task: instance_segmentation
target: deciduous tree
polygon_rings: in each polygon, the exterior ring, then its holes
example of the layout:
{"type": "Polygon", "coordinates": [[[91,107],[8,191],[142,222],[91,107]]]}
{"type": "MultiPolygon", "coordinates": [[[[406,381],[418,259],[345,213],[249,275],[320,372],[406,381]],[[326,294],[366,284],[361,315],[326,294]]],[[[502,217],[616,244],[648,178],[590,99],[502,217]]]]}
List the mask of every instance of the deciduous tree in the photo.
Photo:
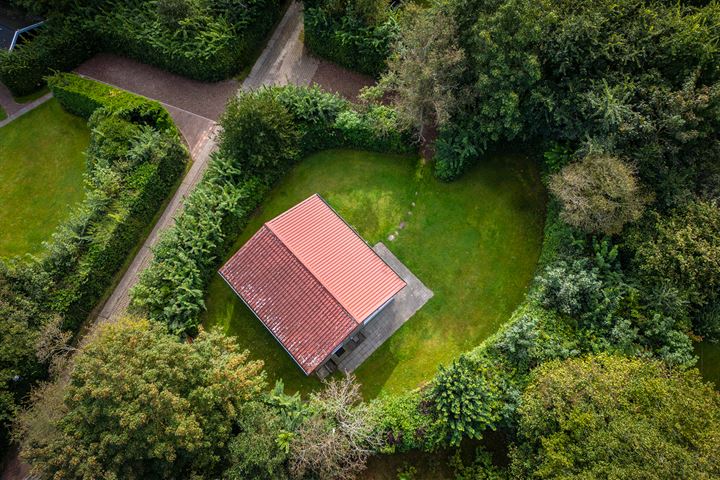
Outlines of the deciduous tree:
{"type": "Polygon", "coordinates": [[[240,409],[247,401],[256,398],[264,384],[261,362],[247,362],[248,353],[240,351],[235,341],[218,333],[202,333],[191,343],[181,342],[162,327],[146,320],[130,319],[100,327],[96,337],[78,353],[65,387],[49,396],[40,396],[32,408],[20,419],[18,436],[24,439],[22,453],[42,478],[125,479],[188,478],[195,474],[212,474],[217,471],[219,461],[227,453],[227,445],[240,409]]]}
{"type": "Polygon", "coordinates": [[[534,371],[533,378],[521,399],[518,446],[512,453],[512,470],[516,478],[536,478],[540,479],[577,478],[591,479],[610,478],[715,478],[720,475],[720,396],[709,383],[703,383],[696,370],[685,371],[669,369],[659,362],[608,356],[547,362],[534,371]]]}

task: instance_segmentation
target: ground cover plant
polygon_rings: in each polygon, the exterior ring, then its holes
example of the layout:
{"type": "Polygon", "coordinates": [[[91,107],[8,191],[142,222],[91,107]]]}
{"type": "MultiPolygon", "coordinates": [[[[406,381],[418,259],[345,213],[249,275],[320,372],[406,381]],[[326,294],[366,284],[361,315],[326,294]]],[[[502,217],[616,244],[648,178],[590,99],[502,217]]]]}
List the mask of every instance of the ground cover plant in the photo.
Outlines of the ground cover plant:
{"type": "Polygon", "coordinates": [[[66,353],[66,344],[79,329],[122,267],[128,255],[143,237],[157,210],[172,190],[185,167],[187,152],[169,115],[160,104],[71,74],[59,74],[49,80],[55,99],[44,108],[57,109],[59,104],[80,118],[67,119],[67,123],[87,121],[91,132],[85,160],[85,197],[60,224],[41,252],[37,256],[0,259],[0,309],[4,332],[0,349],[0,441],[4,446],[10,421],[33,384],[46,376],[56,353],[66,353]]]}
{"type": "MultiPolygon", "coordinates": [[[[230,249],[232,254],[267,221],[314,193],[319,193],[372,245],[381,241],[434,292],[434,298],[362,365],[356,374],[366,397],[373,397],[381,392],[400,392],[415,387],[432,376],[437,366],[479,343],[497,329],[522,299],[527,284],[532,277],[539,252],[544,216],[544,198],[537,171],[525,155],[498,154],[452,185],[442,183],[433,178],[429,167],[423,167],[416,156],[403,157],[358,151],[330,150],[313,155],[301,161],[271,193],[230,249]],[[465,290],[461,285],[483,285],[482,289],[465,290]],[[476,209],[477,201],[485,207],[476,209]]],[[[253,358],[264,359],[270,380],[281,378],[289,391],[317,388],[321,385],[315,377],[306,377],[272,336],[220,277],[214,274],[205,301],[204,327],[219,327],[237,338],[240,345],[250,350],[253,358]]]]}
{"type": "MultiPolygon", "coordinates": [[[[28,94],[42,87],[44,77],[54,71],[66,71],[71,70],[100,50],[115,52],[191,78],[206,81],[215,81],[231,77],[252,61],[263,40],[282,12],[282,6],[278,0],[231,1],[165,0],[59,2],[35,7],[48,14],[48,19],[37,38],[10,52],[0,52],[0,79],[16,96],[28,94]]],[[[33,9],[33,5],[19,2],[22,7],[33,9]]]]}
{"type": "Polygon", "coordinates": [[[4,206],[0,213],[0,224],[4,225],[0,233],[0,257],[40,253],[44,241],[49,240],[52,233],[84,196],[83,175],[85,168],[85,152],[89,142],[89,132],[86,121],[64,111],[57,100],[51,100],[0,129],[0,176],[3,180],[0,190],[0,200],[4,206]]]}

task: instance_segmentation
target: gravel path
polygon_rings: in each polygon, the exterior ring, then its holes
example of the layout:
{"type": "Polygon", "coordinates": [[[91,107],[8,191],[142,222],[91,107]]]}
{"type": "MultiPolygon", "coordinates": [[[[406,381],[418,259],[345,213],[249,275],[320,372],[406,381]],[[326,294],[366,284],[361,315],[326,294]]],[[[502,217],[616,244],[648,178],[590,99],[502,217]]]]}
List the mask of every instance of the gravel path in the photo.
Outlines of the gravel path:
{"type": "Polygon", "coordinates": [[[263,52],[242,85],[243,90],[249,90],[257,88],[263,85],[284,85],[288,84],[309,85],[318,67],[319,61],[308,54],[301,38],[303,30],[302,4],[294,1],[289,7],[285,15],[277,27],[263,52]]]}
{"type": "Polygon", "coordinates": [[[20,116],[28,112],[52,98],[52,94],[48,93],[40,97],[33,101],[23,104],[16,103],[9,91],[1,82],[0,85],[0,104],[6,112],[8,116],[4,120],[0,121],[0,128],[8,124],[20,116]]]}
{"type": "Polygon", "coordinates": [[[215,83],[208,83],[189,79],[131,59],[108,53],[100,53],[78,67],[75,71],[80,74],[144,96],[212,120],[216,121],[224,110],[226,102],[239,89],[239,83],[233,79],[215,83]]]}

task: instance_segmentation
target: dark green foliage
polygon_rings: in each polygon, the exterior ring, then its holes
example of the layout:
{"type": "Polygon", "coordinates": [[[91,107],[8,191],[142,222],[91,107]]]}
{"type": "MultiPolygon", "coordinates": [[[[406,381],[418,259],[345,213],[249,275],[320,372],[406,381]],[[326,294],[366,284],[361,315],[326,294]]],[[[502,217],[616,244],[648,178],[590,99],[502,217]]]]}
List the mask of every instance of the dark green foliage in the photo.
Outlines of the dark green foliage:
{"type": "Polygon", "coordinates": [[[15,285],[12,273],[7,271],[4,264],[0,263],[0,333],[0,404],[0,450],[7,446],[9,428],[16,412],[33,383],[44,376],[44,370],[35,357],[35,343],[39,334],[39,330],[48,319],[48,313],[42,311],[22,289],[15,285]]]}
{"type": "Polygon", "coordinates": [[[664,218],[657,214],[652,215],[650,227],[634,232],[629,243],[635,257],[634,261],[637,269],[648,283],[668,282],[678,288],[693,304],[701,306],[718,299],[720,290],[720,208],[712,202],[693,202],[676,210],[670,215],[664,218]]]}
{"type": "Polygon", "coordinates": [[[373,423],[376,425],[376,429],[383,434],[383,444],[381,453],[388,454],[418,449],[431,450],[435,445],[431,442],[440,435],[435,432],[438,427],[430,410],[429,405],[425,398],[424,392],[414,391],[383,397],[372,402],[371,411],[374,417],[373,423]]]}
{"type": "Polygon", "coordinates": [[[158,102],[149,100],[144,97],[120,90],[105,84],[93,81],[68,73],[59,73],[47,79],[54,96],[67,111],[87,119],[98,109],[102,107],[117,116],[134,123],[151,126],[160,130],[178,132],[169,114],[158,102]]]}
{"type": "Polygon", "coordinates": [[[288,86],[263,89],[244,94],[232,101],[222,121],[224,129],[218,153],[213,157],[207,174],[189,197],[182,215],[177,220],[175,226],[164,235],[155,250],[153,263],[141,275],[141,279],[132,291],[133,305],[148,314],[150,318],[168,324],[173,332],[193,335],[200,320],[207,284],[237,236],[272,184],[301,156],[318,149],[344,146],[405,152],[413,148],[405,141],[407,134],[392,128],[393,115],[375,115],[353,111],[350,103],[318,89],[288,86]],[[356,115],[363,129],[359,130],[356,125],[340,122],[342,115],[356,115]]]}
{"type": "Polygon", "coordinates": [[[448,367],[441,367],[435,378],[430,396],[436,416],[447,431],[447,440],[450,445],[458,445],[463,438],[480,439],[484,430],[494,429],[501,418],[502,400],[501,390],[496,373],[488,364],[470,359],[467,355],[462,355],[448,367]]]}
{"type": "Polygon", "coordinates": [[[255,479],[280,480],[288,478],[286,463],[288,454],[279,445],[278,439],[282,429],[282,420],[273,408],[259,402],[251,402],[239,410],[238,425],[241,431],[230,443],[229,448],[230,452],[229,461],[232,466],[225,472],[225,478],[232,480],[239,480],[251,478],[255,479]]]}
{"type": "Polygon", "coordinates": [[[533,373],[533,380],[524,393],[519,411],[520,421],[518,444],[512,455],[512,471],[514,478],[714,478],[720,475],[720,459],[717,447],[720,430],[720,395],[708,384],[703,384],[697,372],[672,370],[657,362],[636,359],[631,360],[608,356],[600,356],[544,364],[533,373]]]}
{"type": "Polygon", "coordinates": [[[353,70],[377,77],[386,69],[386,61],[390,53],[391,45],[399,30],[395,16],[387,0],[316,0],[306,3],[304,14],[304,42],[313,53],[353,70]]]}
{"type": "Polygon", "coordinates": [[[523,140],[537,137],[550,142],[559,142],[572,151],[581,148],[587,153],[589,143],[602,146],[601,152],[632,160],[638,167],[641,179],[652,185],[660,202],[675,205],[690,188],[717,191],[717,163],[710,159],[718,154],[718,84],[720,73],[717,44],[720,7],[715,1],[699,8],[678,4],[637,0],[609,1],[553,1],[503,0],[496,2],[479,2],[475,0],[456,0],[446,3],[460,28],[460,43],[469,60],[463,81],[455,90],[466,106],[454,115],[450,126],[440,130],[438,145],[438,174],[445,179],[453,178],[494,143],[516,139],[523,140]],[[704,169],[710,176],[697,174],[704,169]]]}
{"type": "Polygon", "coordinates": [[[71,70],[92,56],[96,51],[94,37],[92,32],[81,27],[78,18],[71,17],[64,20],[58,18],[50,20],[42,28],[41,32],[33,41],[18,47],[11,52],[0,51],[0,81],[7,86],[15,96],[21,96],[29,94],[41,88],[44,83],[44,77],[55,71],[71,70]]]}
{"type": "Polygon", "coordinates": [[[252,175],[260,175],[264,172],[282,172],[296,161],[298,153],[299,132],[294,128],[291,115],[278,99],[271,95],[252,95],[243,98],[235,97],[229,102],[221,120],[224,127],[220,135],[221,154],[230,158],[237,159],[237,168],[252,175]]]}
{"type": "Polygon", "coordinates": [[[156,6],[154,2],[116,2],[111,9],[94,12],[87,20],[90,29],[95,32],[102,49],[115,52],[197,80],[216,81],[230,77],[252,61],[254,53],[281,13],[280,3],[276,0],[255,0],[248,2],[233,1],[225,2],[197,2],[190,0],[166,0],[156,6]]]}
{"type": "Polygon", "coordinates": [[[43,85],[44,77],[54,72],[71,70],[99,51],[112,51],[194,79],[206,81],[218,81],[232,76],[248,64],[282,11],[278,0],[261,0],[243,1],[237,0],[198,2],[194,0],[132,1],[128,2],[101,0],[88,2],[58,2],[57,8],[62,14],[52,15],[36,38],[11,52],[0,52],[0,79],[17,97],[37,91],[43,85]]]}
{"type": "Polygon", "coordinates": [[[478,447],[475,453],[475,457],[473,461],[470,465],[463,464],[459,449],[455,454],[450,461],[450,465],[452,466],[455,473],[455,480],[502,480],[507,478],[506,473],[501,469],[493,465],[492,458],[488,452],[478,447]]]}

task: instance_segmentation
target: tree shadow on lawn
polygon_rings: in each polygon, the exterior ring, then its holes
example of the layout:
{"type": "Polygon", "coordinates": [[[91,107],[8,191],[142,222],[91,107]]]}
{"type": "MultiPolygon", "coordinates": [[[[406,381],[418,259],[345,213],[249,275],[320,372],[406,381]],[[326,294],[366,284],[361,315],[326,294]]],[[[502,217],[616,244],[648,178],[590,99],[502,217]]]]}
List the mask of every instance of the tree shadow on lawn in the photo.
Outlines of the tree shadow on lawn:
{"type": "MultiPolygon", "coordinates": [[[[371,244],[382,241],[435,295],[424,307],[374,353],[356,372],[366,398],[415,387],[432,378],[438,365],[475,346],[498,329],[521,301],[534,272],[541,246],[545,197],[536,166],[523,154],[492,154],[455,183],[442,183],[435,180],[427,166],[419,166],[417,157],[384,155],[366,152],[331,150],[310,156],[299,165],[276,187],[235,244],[231,255],[265,222],[312,194],[318,192],[371,244]]],[[[306,377],[272,336],[217,275],[211,283],[206,300],[208,310],[203,321],[207,328],[219,327],[237,337],[241,346],[250,350],[253,358],[264,359],[270,382],[282,377],[289,391],[310,392],[322,384],[313,377],[306,377]]]]}

